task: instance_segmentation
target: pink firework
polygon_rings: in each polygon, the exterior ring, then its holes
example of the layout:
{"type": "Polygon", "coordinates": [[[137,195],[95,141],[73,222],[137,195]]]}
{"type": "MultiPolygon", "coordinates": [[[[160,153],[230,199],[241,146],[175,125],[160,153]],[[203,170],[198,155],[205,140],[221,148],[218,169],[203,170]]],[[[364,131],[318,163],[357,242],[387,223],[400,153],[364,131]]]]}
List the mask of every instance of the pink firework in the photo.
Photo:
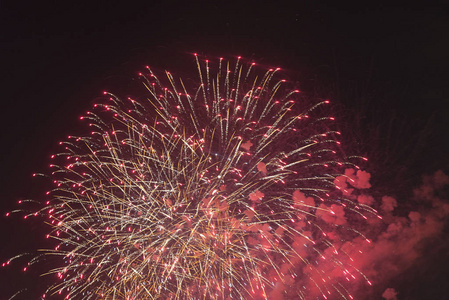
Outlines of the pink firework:
{"type": "Polygon", "coordinates": [[[137,100],[104,93],[105,100],[80,118],[92,129],[86,136],[70,136],[62,143],[63,151],[55,155],[51,166],[54,189],[49,192],[50,200],[39,213],[44,215],[51,228],[48,237],[57,241],[55,248],[45,251],[45,255],[60,257],[60,266],[49,271],[59,279],[46,291],[45,298],[55,294],[68,299],[308,299],[312,297],[353,299],[346,285],[359,279],[369,282],[357,268],[353,250],[347,242],[355,238],[366,239],[358,229],[365,220],[377,215],[375,209],[353,200],[357,191],[368,187],[366,175],[355,163],[362,158],[344,156],[338,137],[340,133],[333,129],[334,118],[325,114],[328,100],[313,102],[282,78],[280,69],[259,70],[255,63],[244,63],[240,57],[233,63],[220,59],[213,63],[201,60],[195,54],[198,76],[196,83],[185,82],[170,73],[156,74],[149,67],[139,75],[148,93],[137,100]]]}

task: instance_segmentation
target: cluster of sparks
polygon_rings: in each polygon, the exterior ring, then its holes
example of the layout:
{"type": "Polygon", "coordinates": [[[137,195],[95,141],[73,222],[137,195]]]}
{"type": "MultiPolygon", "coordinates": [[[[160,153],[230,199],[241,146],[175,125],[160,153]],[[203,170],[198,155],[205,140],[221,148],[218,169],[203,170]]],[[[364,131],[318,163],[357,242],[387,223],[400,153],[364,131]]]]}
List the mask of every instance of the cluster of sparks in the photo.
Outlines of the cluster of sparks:
{"type": "Polygon", "coordinates": [[[148,92],[143,99],[120,98],[108,92],[103,93],[106,100],[80,118],[91,127],[91,134],[84,136],[70,136],[61,144],[64,150],[53,156],[51,177],[55,186],[48,194],[49,200],[37,214],[44,215],[51,229],[47,237],[56,240],[56,246],[43,255],[61,257],[61,266],[48,271],[59,278],[42,297],[47,298],[56,295],[69,299],[274,299],[277,292],[286,298],[305,299],[312,293],[302,282],[307,278],[323,298],[353,298],[344,285],[330,281],[322,262],[351,281],[365,276],[348,262],[350,255],[337,246],[342,238],[362,235],[347,220],[364,221],[366,214],[377,214],[371,207],[361,205],[348,198],[336,180],[346,180],[345,169],[358,169],[342,151],[338,140],[339,132],[330,129],[333,118],[322,115],[328,100],[311,103],[298,90],[288,89],[286,80],[279,79],[280,69],[271,69],[259,73],[254,63],[245,63],[239,58],[232,64],[220,58],[212,68],[210,62],[201,60],[195,55],[199,77],[198,84],[188,84],[168,73],[156,74],[149,68],[139,75],[148,92]],[[342,221],[337,217],[343,213],[347,217],[342,221]]]}

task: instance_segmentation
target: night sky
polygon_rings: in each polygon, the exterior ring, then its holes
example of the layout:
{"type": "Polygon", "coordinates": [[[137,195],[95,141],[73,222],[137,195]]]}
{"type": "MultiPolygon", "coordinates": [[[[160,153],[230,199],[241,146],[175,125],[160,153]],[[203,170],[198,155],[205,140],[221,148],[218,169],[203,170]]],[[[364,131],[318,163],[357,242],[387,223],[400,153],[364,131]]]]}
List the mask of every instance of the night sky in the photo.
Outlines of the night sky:
{"type": "MultiPolygon", "coordinates": [[[[239,4],[211,4],[207,2],[185,1],[180,4],[173,1],[146,1],[145,5],[103,1],[87,4],[60,2],[43,4],[39,1],[5,1],[0,4],[0,73],[2,117],[1,121],[0,224],[1,232],[0,263],[11,256],[36,247],[43,238],[38,222],[20,220],[19,216],[4,218],[5,212],[17,208],[17,200],[39,196],[45,183],[31,178],[33,172],[44,172],[58,141],[79,129],[78,117],[91,106],[104,90],[132,93],[135,75],[146,65],[173,71],[194,68],[193,51],[210,58],[243,56],[267,67],[282,67],[305,92],[335,100],[342,118],[342,125],[354,140],[354,149],[371,158],[367,169],[372,173],[373,190],[377,185],[379,195],[385,192],[398,198],[400,214],[413,209],[408,199],[424,174],[431,174],[440,169],[449,174],[448,137],[449,117],[449,9],[440,2],[423,1],[422,6],[392,6],[378,2],[367,5],[293,4],[289,2],[249,1],[239,4]]],[[[393,287],[399,292],[398,299],[447,299],[449,275],[449,244],[444,234],[448,228],[444,222],[441,234],[420,246],[424,253],[389,283],[384,283],[371,299],[379,299],[385,287],[393,287]]],[[[32,275],[22,275],[18,267],[0,271],[0,300],[4,299],[31,282],[32,275]]]]}

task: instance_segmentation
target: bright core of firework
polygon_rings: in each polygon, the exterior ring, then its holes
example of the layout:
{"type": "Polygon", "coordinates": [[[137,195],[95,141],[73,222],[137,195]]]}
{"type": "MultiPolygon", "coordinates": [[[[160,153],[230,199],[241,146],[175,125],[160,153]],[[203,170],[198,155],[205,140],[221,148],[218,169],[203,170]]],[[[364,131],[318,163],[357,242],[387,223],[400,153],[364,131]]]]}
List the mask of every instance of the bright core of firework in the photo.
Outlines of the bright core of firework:
{"type": "Polygon", "coordinates": [[[139,75],[148,92],[144,99],[134,100],[105,92],[106,100],[80,118],[93,129],[88,136],[71,136],[62,144],[65,150],[55,156],[51,169],[55,187],[49,194],[50,200],[43,210],[52,229],[48,237],[57,240],[57,246],[44,254],[62,257],[61,267],[51,270],[60,279],[46,291],[46,297],[57,293],[69,299],[305,299],[309,296],[353,298],[343,284],[330,281],[328,271],[343,273],[349,281],[365,277],[351,264],[349,255],[339,246],[346,240],[361,235],[352,224],[361,223],[366,215],[377,213],[368,206],[359,205],[344,195],[352,177],[344,169],[358,169],[340,149],[339,132],[331,130],[333,118],[325,115],[323,107],[330,101],[311,102],[297,90],[288,88],[288,82],[279,78],[280,69],[258,71],[254,63],[243,63],[239,57],[233,64],[221,59],[214,64],[201,60],[195,55],[198,73],[197,85],[182,81],[170,73],[156,74],[149,68],[139,75]],[[305,286],[306,279],[314,284],[305,286]]]}

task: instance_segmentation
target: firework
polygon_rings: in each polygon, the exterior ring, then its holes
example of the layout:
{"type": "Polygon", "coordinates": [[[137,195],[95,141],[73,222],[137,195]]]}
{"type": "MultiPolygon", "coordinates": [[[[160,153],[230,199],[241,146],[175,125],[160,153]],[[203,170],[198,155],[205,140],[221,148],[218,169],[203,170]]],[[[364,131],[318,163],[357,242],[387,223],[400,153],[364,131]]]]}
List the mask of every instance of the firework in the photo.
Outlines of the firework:
{"type": "Polygon", "coordinates": [[[184,82],[170,73],[158,74],[147,67],[139,76],[146,89],[146,96],[138,99],[122,98],[105,91],[104,100],[80,118],[92,128],[90,134],[83,136],[70,136],[61,144],[64,150],[53,157],[51,177],[55,186],[48,194],[49,200],[39,214],[44,215],[51,229],[47,237],[57,241],[55,249],[44,251],[45,256],[59,256],[60,266],[49,271],[59,278],[44,294],[47,298],[55,294],[70,299],[302,299],[310,296],[352,298],[345,285],[332,279],[334,272],[349,281],[364,277],[350,261],[350,253],[345,251],[344,242],[362,234],[352,226],[377,213],[369,206],[357,203],[351,196],[352,189],[367,187],[357,185],[358,167],[342,152],[338,138],[340,133],[332,129],[333,118],[325,113],[326,100],[313,103],[280,77],[281,69],[258,70],[254,63],[247,63],[238,57],[233,63],[220,59],[213,63],[201,60],[195,55],[198,73],[197,83],[184,82]]]}

